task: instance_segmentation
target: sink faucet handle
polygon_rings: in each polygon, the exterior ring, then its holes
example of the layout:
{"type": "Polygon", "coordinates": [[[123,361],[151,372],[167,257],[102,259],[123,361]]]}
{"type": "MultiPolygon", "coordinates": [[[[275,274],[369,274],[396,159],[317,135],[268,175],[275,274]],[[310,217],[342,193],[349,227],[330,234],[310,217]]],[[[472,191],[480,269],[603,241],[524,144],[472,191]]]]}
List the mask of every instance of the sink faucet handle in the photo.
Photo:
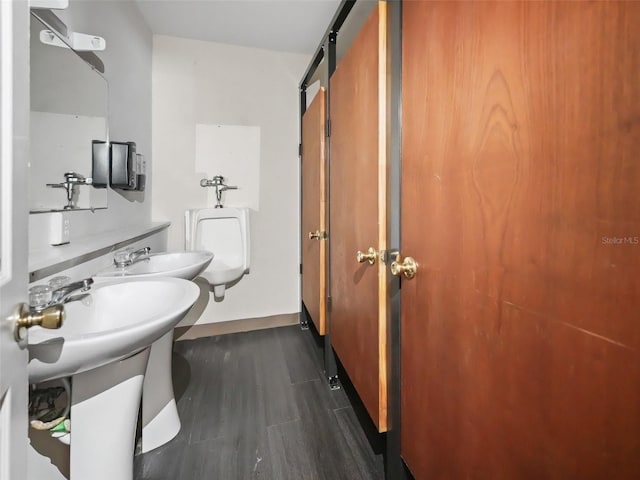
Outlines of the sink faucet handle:
{"type": "Polygon", "coordinates": [[[82,283],[82,287],[80,291],[86,291],[90,290],[94,282],[93,278],[87,278],[80,281],[82,283]]]}
{"type": "Polygon", "coordinates": [[[29,288],[28,292],[29,296],[29,305],[32,310],[40,311],[47,307],[51,303],[52,297],[52,293],[54,289],[48,285],[36,285],[29,288]]]}
{"type": "Polygon", "coordinates": [[[123,250],[115,253],[114,258],[114,264],[118,267],[125,267],[130,265],[139,260],[147,258],[151,252],[151,248],[147,246],[134,251],[132,251],[129,249],[123,250]]]}
{"type": "Polygon", "coordinates": [[[126,266],[131,260],[130,261],[131,252],[127,250],[123,250],[123,251],[116,252],[114,255],[114,264],[117,266],[126,266]]]}

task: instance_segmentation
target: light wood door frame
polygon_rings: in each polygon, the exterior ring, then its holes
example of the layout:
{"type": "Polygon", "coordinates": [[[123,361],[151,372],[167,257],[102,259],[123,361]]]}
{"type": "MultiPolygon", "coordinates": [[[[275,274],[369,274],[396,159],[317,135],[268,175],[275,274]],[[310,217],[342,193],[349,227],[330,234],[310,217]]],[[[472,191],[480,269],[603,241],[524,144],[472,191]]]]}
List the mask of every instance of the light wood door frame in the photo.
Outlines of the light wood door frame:
{"type": "Polygon", "coordinates": [[[302,161],[301,165],[302,199],[301,237],[302,251],[302,298],[305,306],[320,335],[325,335],[326,331],[326,230],[326,167],[325,156],[326,146],[325,137],[326,99],[326,89],[322,86],[302,116],[302,161]],[[319,232],[320,236],[315,238],[310,236],[319,232]]]}
{"type": "MultiPolygon", "coordinates": [[[[330,81],[330,92],[332,135],[330,139],[331,160],[330,237],[331,244],[330,277],[332,304],[330,315],[332,343],[350,378],[379,431],[384,433],[388,428],[387,396],[388,392],[388,346],[387,339],[389,324],[388,281],[387,267],[378,255],[375,267],[356,264],[356,249],[365,250],[371,246],[378,252],[386,252],[388,235],[387,194],[388,171],[387,74],[387,2],[378,2],[378,6],[363,28],[351,47],[357,53],[347,52],[330,81]],[[352,162],[348,155],[358,155],[358,152],[341,153],[346,142],[343,136],[340,144],[335,138],[339,135],[347,135],[357,133],[342,131],[346,124],[340,124],[337,109],[341,107],[340,101],[347,98],[343,92],[341,97],[334,96],[337,80],[343,77],[339,67],[350,68],[348,75],[357,77],[360,73],[358,65],[347,63],[362,60],[360,54],[370,55],[366,37],[360,35],[375,35],[375,46],[376,64],[374,73],[377,105],[374,131],[377,131],[376,153],[369,163],[360,159],[360,164],[370,176],[370,170],[374,171],[376,196],[371,207],[375,212],[375,233],[352,251],[335,254],[341,244],[341,232],[336,228],[337,208],[349,209],[354,223],[364,214],[353,210],[353,205],[335,205],[331,202],[342,193],[337,189],[350,190],[359,178],[342,179],[336,172],[341,162],[352,162]],[[375,298],[374,318],[363,318],[355,313],[349,304],[348,295],[355,302],[356,298],[353,293],[364,275],[375,274],[375,292],[366,292],[375,298]],[[375,349],[375,371],[368,372],[354,355],[362,355],[367,348],[375,349]],[[359,340],[358,333],[362,334],[375,327],[375,344],[360,347],[357,354],[354,347],[359,340]]],[[[351,122],[352,127],[359,120],[349,117],[345,122],[351,122]]],[[[351,88],[351,85],[340,85],[343,90],[351,88]]],[[[342,82],[352,81],[350,77],[342,82]]]]}

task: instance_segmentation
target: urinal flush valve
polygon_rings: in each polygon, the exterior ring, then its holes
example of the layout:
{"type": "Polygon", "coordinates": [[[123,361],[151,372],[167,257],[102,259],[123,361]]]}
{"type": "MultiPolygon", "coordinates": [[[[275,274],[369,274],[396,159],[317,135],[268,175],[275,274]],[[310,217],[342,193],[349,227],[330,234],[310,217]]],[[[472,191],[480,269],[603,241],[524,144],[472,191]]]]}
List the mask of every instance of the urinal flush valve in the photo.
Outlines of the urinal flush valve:
{"type": "Polygon", "coordinates": [[[216,193],[216,200],[217,202],[215,208],[223,208],[222,199],[222,193],[227,190],[235,190],[239,188],[236,186],[229,186],[225,184],[225,180],[223,176],[217,175],[210,180],[205,178],[200,181],[200,187],[215,187],[216,193]]]}
{"type": "Polygon", "coordinates": [[[81,185],[92,185],[92,178],[88,178],[75,172],[64,172],[65,181],[58,183],[47,183],[45,186],[55,188],[65,188],[67,195],[67,203],[64,207],[65,210],[77,208],[78,188],[81,185]]]}

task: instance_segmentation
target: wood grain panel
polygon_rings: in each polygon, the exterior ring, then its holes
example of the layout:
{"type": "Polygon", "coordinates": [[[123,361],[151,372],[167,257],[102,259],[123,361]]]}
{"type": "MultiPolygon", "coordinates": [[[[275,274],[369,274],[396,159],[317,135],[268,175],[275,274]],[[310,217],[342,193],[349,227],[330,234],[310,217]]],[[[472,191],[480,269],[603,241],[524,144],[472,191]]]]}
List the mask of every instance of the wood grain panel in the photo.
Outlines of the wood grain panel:
{"type": "Polygon", "coordinates": [[[640,214],[638,195],[640,180],[640,4],[633,2],[405,2],[403,8],[403,117],[402,250],[421,264],[416,279],[402,283],[402,454],[417,480],[472,478],[503,479],[623,479],[640,478],[640,214]]]}
{"type": "Polygon", "coordinates": [[[326,313],[326,239],[309,239],[309,232],[326,232],[326,209],[325,122],[325,90],[322,86],[319,91],[305,112],[302,119],[302,170],[301,174],[302,190],[302,208],[301,231],[302,257],[303,270],[302,275],[302,297],[306,307],[320,335],[325,335],[326,313]]]}
{"type": "Polygon", "coordinates": [[[331,132],[330,225],[331,257],[330,262],[332,308],[330,320],[332,344],[365,406],[380,431],[387,429],[386,400],[386,329],[387,324],[384,268],[378,262],[374,265],[356,263],[356,253],[372,247],[377,251],[385,246],[386,228],[385,189],[380,186],[386,184],[386,137],[384,108],[385,82],[379,80],[387,62],[379,62],[386,52],[383,32],[386,28],[386,8],[383,1],[371,15],[338,66],[330,80],[331,104],[331,132]]]}

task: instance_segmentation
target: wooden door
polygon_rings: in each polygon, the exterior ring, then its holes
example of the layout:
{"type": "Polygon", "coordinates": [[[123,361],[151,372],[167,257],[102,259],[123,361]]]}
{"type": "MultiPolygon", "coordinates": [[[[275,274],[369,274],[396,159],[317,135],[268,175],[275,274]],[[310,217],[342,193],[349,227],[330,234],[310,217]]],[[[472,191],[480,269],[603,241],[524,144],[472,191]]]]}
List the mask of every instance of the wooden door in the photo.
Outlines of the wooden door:
{"type": "Polygon", "coordinates": [[[385,63],[386,47],[386,4],[382,1],[371,15],[330,79],[331,113],[330,162],[330,264],[332,309],[330,315],[331,343],[369,413],[380,431],[387,429],[386,375],[387,356],[386,345],[387,312],[386,293],[386,272],[376,253],[386,248],[386,164],[385,63]],[[370,247],[375,251],[375,263],[357,262],[357,251],[365,253],[370,247]]]}
{"type": "Polygon", "coordinates": [[[403,14],[403,108],[402,253],[415,257],[419,264],[416,278],[402,281],[402,455],[417,479],[640,479],[640,27],[640,2],[405,2],[403,14]]]}
{"type": "Polygon", "coordinates": [[[320,335],[325,335],[326,299],[326,218],[325,133],[325,89],[321,88],[305,112],[302,119],[302,172],[301,176],[302,188],[302,217],[301,221],[302,249],[302,299],[320,335]]]}

